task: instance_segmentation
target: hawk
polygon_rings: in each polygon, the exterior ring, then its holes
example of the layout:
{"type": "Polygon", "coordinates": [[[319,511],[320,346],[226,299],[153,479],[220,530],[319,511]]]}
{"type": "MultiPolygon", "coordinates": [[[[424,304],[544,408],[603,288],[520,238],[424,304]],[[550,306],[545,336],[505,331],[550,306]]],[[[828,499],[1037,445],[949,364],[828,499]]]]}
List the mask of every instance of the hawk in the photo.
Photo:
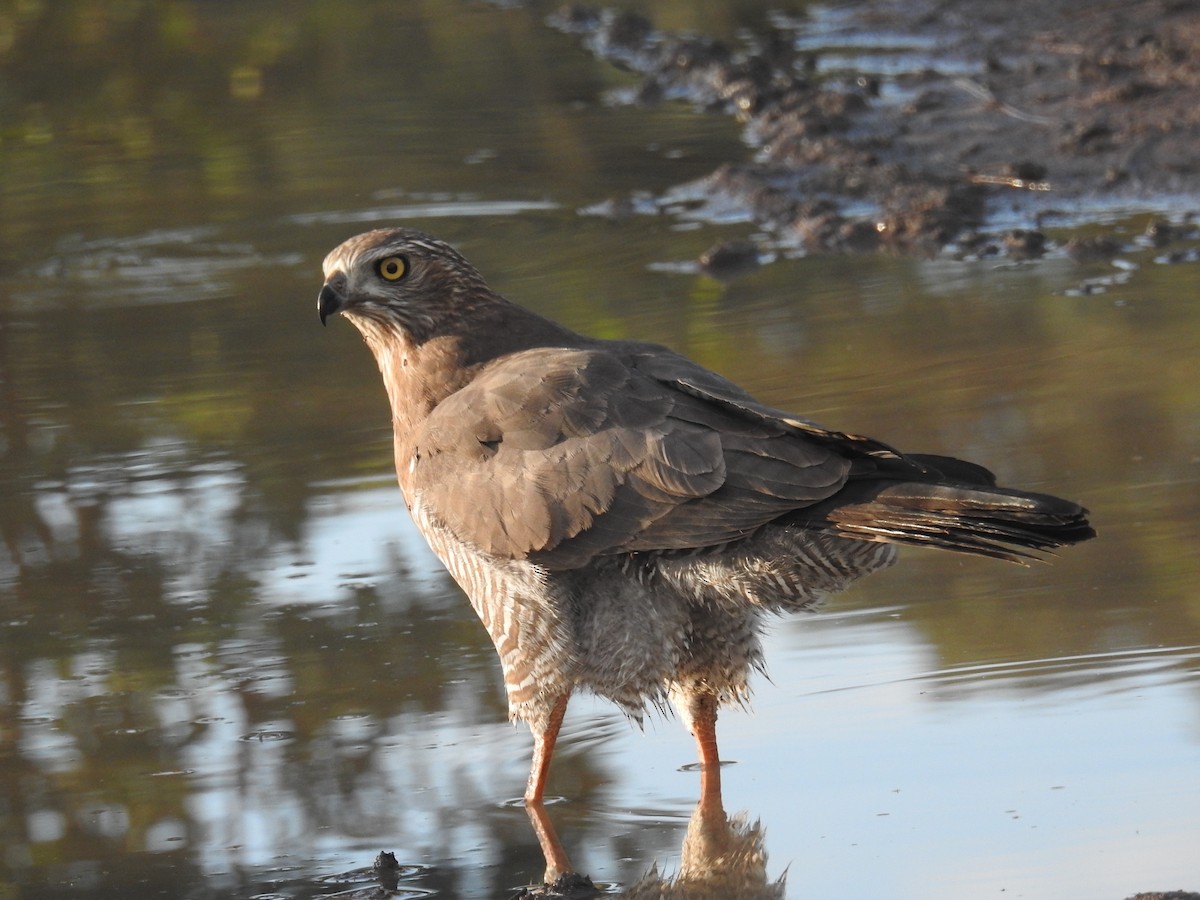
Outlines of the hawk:
{"type": "Polygon", "coordinates": [[[416,230],[389,227],[352,237],[327,255],[318,305],[321,321],[341,313],[360,331],[377,362],[391,406],[397,479],[414,522],[469,599],[497,648],[511,716],[529,723],[535,741],[526,806],[540,806],[556,738],[570,696],[581,689],[608,698],[635,719],[650,705],[674,705],[699,744],[702,803],[720,795],[715,727],[718,707],[747,700],[749,673],[763,665],[760,636],[766,614],[810,609],[823,597],[892,562],[896,545],[909,544],[1019,562],[1094,536],[1085,508],[1067,499],[999,487],[988,469],[945,456],[903,453],[875,439],[830,429],[757,401],[739,386],[661,345],[586,337],[504,299],[452,246],[416,230]]]}

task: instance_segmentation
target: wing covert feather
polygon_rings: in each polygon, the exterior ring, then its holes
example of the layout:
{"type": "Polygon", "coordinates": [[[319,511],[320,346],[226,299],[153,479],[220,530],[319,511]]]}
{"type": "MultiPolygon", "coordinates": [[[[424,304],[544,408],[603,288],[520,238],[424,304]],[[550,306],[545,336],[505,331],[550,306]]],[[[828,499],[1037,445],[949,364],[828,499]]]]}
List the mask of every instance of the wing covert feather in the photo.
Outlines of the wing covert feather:
{"type": "MultiPolygon", "coordinates": [[[[828,498],[845,483],[848,460],[758,408],[747,411],[741,404],[755,404],[742,392],[709,397],[642,370],[641,359],[598,347],[580,349],[547,348],[524,351],[487,364],[470,384],[437,406],[414,439],[409,482],[422,507],[460,538],[489,554],[506,558],[529,558],[552,569],[576,568],[595,556],[627,552],[706,547],[740,538],[789,511],[828,498]]],[[[688,364],[711,377],[719,388],[720,377],[688,364]]]]}

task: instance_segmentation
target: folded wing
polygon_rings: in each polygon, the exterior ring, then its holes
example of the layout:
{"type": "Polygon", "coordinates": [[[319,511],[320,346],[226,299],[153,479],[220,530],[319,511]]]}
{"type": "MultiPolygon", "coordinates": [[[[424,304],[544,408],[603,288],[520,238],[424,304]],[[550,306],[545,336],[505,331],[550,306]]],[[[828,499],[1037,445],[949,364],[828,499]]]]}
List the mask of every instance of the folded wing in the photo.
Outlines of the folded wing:
{"type": "Polygon", "coordinates": [[[601,347],[570,350],[551,348],[526,351],[492,362],[466,387],[435,408],[417,439],[411,482],[424,511],[435,516],[457,536],[489,554],[505,558],[530,558],[551,569],[573,568],[596,556],[628,552],[706,548],[737,540],[786,513],[831,497],[844,485],[851,463],[834,441],[815,439],[805,432],[817,426],[781,419],[720,378],[672,353],[680,372],[665,371],[661,354],[613,353],[601,347]],[[693,383],[681,383],[675,375],[691,374],[693,383]]]}

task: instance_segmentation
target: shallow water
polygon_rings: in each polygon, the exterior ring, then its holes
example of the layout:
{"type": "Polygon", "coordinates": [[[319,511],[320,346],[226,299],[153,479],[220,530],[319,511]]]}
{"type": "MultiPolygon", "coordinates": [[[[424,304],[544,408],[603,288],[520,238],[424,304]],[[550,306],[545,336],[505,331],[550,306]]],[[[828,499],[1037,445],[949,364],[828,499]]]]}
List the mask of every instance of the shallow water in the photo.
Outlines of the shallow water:
{"type": "MultiPolygon", "coordinates": [[[[751,235],[752,227],[642,214],[620,222],[576,212],[633,191],[664,192],[745,155],[735,123],[675,105],[640,110],[607,102],[627,80],[524,10],[452,3],[18,5],[0,17],[4,125],[0,169],[0,892],[20,896],[309,896],[365,889],[376,853],[393,850],[402,866],[399,896],[494,897],[540,878],[543,862],[518,797],[528,768],[529,734],[506,723],[498,663],[472,612],[409,523],[392,481],[387,408],[373,363],[347,324],[320,329],[314,309],[322,255],[351,233],[398,219],[454,241],[505,294],[584,331],[664,341],[741,382],[767,401],[910,449],[958,454],[991,465],[1005,482],[1080,499],[1092,509],[1101,538],[1032,568],[913,552],[811,616],[776,622],[752,710],[722,714],[725,808],[759,823],[767,863],[746,878],[785,879],[787,897],[1124,897],[1143,889],[1200,888],[1200,553],[1200,269],[1142,241],[1150,213],[1080,224],[1126,237],[1119,265],[1078,265],[1059,253],[1025,265],[874,257],[786,258],[725,286],[682,266],[719,239],[751,235]]],[[[606,704],[574,700],[551,778],[551,815],[578,868],[616,889],[687,866],[681,847],[698,790],[691,739],[677,721],[651,718],[640,732],[606,704]]],[[[730,33],[764,13],[761,4],[669,5],[668,23],[730,33]]]]}

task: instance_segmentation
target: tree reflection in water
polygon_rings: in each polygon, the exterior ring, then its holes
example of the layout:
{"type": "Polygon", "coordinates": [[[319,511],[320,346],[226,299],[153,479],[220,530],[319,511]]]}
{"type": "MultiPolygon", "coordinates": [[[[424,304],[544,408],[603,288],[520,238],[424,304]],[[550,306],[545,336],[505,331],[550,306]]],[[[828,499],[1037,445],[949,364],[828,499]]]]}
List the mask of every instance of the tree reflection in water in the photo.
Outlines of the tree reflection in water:
{"type": "MultiPolygon", "coordinates": [[[[1136,249],[1117,291],[1071,295],[1081,278],[1105,273],[1056,257],[1018,267],[877,257],[785,258],[727,286],[662,268],[747,229],[638,214],[619,223],[575,215],[578,208],[685,183],[747,153],[732,122],[674,105],[616,109],[602,98],[628,82],[522,6],[371,1],[204,3],[54,1],[0,7],[0,787],[0,892],[36,897],[320,895],[370,883],[369,862],[384,848],[399,854],[402,890],[452,897],[502,897],[543,869],[542,853],[523,810],[503,804],[524,782],[528,738],[507,725],[494,655],[474,616],[397,510],[386,407],[374,368],[351,334],[318,333],[312,287],[322,254],[356,224],[421,214],[506,280],[499,288],[583,332],[655,339],[698,358],[776,405],[921,449],[954,453],[994,465],[1006,481],[1076,496],[1095,509],[1104,540],[1036,573],[910,560],[882,585],[838,601],[848,618],[782,629],[772,672],[803,652],[795,681],[762,688],[725,796],[766,821],[776,872],[788,867],[790,892],[832,893],[850,883],[894,886],[896,897],[922,896],[939,875],[973,896],[1000,889],[1065,897],[1059,877],[1109,890],[1152,864],[1180,887],[1194,871],[1196,790],[1197,571],[1200,271],[1136,249]],[[903,831],[872,833],[883,770],[910,784],[925,765],[935,781],[903,831]],[[855,774],[818,777],[792,760],[802,739],[807,753],[855,774]],[[865,635],[899,651],[894,669],[857,650],[865,635]],[[822,835],[825,868],[796,864],[822,835]],[[1017,821],[999,813],[1032,803],[1041,814],[1017,821]],[[875,635],[853,616],[887,624],[875,635]]],[[[676,861],[691,802],[637,755],[655,740],[608,713],[570,732],[554,776],[572,802],[549,807],[564,843],[585,872],[633,888],[657,859],[676,881],[704,868],[676,861]]],[[[663,1],[655,17],[735,34],[780,3],[663,1]]],[[[1112,224],[1136,245],[1147,218],[1112,224]]],[[[767,831],[745,826],[750,846],[767,831]]]]}

